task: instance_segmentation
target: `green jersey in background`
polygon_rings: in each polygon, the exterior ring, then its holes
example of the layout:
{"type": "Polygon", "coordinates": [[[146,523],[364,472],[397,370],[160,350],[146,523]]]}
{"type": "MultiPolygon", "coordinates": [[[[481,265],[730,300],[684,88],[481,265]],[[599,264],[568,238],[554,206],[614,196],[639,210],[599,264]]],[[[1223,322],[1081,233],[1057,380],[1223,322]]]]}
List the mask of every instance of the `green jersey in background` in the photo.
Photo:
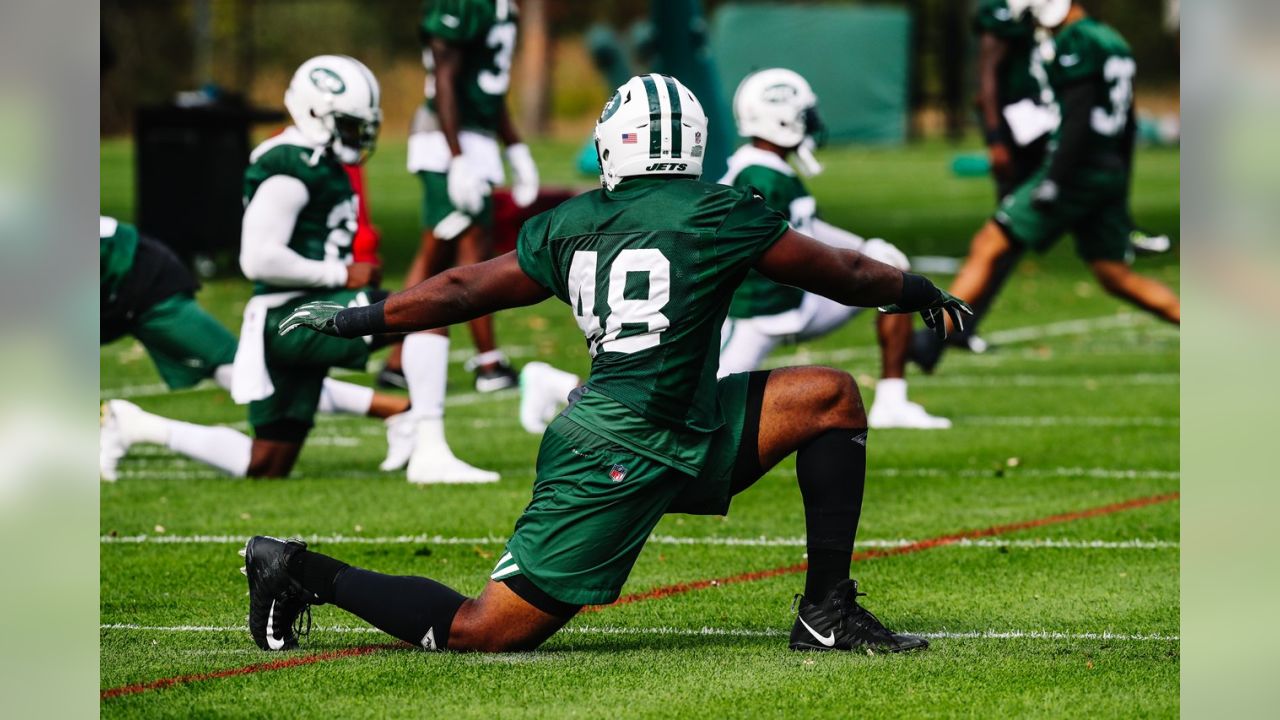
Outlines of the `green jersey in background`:
{"type": "MultiPolygon", "coordinates": [[[[347,175],[339,162],[328,152],[316,153],[315,149],[301,144],[295,130],[290,129],[260,145],[252,154],[250,167],[245,171],[244,200],[246,207],[262,183],[272,176],[283,175],[297,178],[307,187],[308,201],[297,217],[288,247],[303,257],[314,260],[345,260],[349,257],[357,223],[357,200],[347,175]]],[[[260,282],[255,284],[255,294],[298,288],[278,288],[260,282]]]]}
{"type": "MultiPolygon", "coordinates": [[[[461,127],[491,132],[496,131],[510,81],[510,72],[517,34],[517,13],[514,0],[426,0],[423,5],[423,16],[418,30],[425,44],[431,38],[438,38],[461,48],[462,60],[459,82],[459,111],[461,127]]],[[[427,107],[435,112],[434,97],[427,97],[427,107]]]]}

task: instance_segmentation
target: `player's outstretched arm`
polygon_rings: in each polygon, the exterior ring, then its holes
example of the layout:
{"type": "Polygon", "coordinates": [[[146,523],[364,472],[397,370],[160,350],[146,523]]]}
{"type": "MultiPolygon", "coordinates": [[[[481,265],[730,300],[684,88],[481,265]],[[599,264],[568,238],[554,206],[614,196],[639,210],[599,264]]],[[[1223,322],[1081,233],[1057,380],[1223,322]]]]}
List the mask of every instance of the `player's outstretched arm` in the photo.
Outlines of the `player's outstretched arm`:
{"type": "Polygon", "coordinates": [[[450,269],[372,305],[346,308],[336,303],[321,301],[302,304],[279,325],[281,336],[302,327],[337,337],[360,337],[368,335],[406,333],[453,325],[505,309],[535,304],[549,297],[550,293],[523,272],[514,251],[485,262],[450,269]]]}
{"type": "Polygon", "coordinates": [[[943,313],[950,314],[956,327],[963,329],[963,314],[973,314],[967,303],[939,289],[925,277],[900,270],[850,249],[833,247],[795,231],[789,229],[757,260],[756,269],[775,281],[816,293],[850,306],[877,307],[887,313],[920,312],[926,324],[942,337],[947,334],[943,313]]]}

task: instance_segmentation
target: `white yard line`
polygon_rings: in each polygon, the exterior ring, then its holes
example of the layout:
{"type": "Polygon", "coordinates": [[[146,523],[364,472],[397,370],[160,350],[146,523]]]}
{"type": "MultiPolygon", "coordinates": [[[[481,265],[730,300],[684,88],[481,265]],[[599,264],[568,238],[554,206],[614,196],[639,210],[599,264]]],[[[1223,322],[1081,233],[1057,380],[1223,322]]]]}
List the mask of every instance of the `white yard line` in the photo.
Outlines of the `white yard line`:
{"type": "MultiPolygon", "coordinates": [[[[1138,538],[1123,540],[1052,538],[1029,539],[965,539],[954,542],[948,547],[969,548],[1069,549],[1088,549],[1117,550],[1138,549],[1155,550],[1180,548],[1180,542],[1138,538]]],[[[508,538],[496,535],[464,537],[420,534],[393,536],[355,536],[343,535],[309,536],[302,539],[315,544],[386,545],[503,545],[508,538]]],[[[805,547],[805,537],[717,537],[693,537],[655,534],[650,536],[648,542],[655,545],[762,547],[805,547]]],[[[105,535],[100,537],[100,543],[106,545],[168,544],[173,545],[201,544],[218,545],[242,545],[248,536],[222,534],[166,535],[139,534],[135,535],[105,535]]],[[[906,538],[868,539],[857,541],[857,548],[893,548],[914,545],[918,540],[906,538]]]]}
{"type": "Polygon", "coordinates": [[[1047,427],[1064,426],[1111,427],[1177,427],[1181,424],[1179,418],[1157,416],[1133,416],[1129,417],[1117,416],[971,416],[959,415],[952,418],[956,426],[1047,427]]]}
{"type": "MultiPolygon", "coordinates": [[[[1007,346],[1054,337],[1072,336],[1096,332],[1147,326],[1157,330],[1161,327],[1145,315],[1134,313],[1083,318],[982,333],[983,338],[995,346],[1007,346]]],[[[808,351],[770,357],[765,367],[776,367],[808,363],[838,363],[860,358],[878,357],[879,349],[872,347],[860,347],[826,351],[808,351]]],[[[980,355],[977,358],[988,358],[994,356],[980,355]]]]}
{"type": "MultiPolygon", "coordinates": [[[[1050,640],[1157,641],[1178,642],[1181,638],[1177,635],[1101,632],[1069,632],[1040,630],[920,631],[907,630],[906,632],[932,639],[980,639],[1003,640],[1017,639],[1050,640]]],[[[636,627],[609,625],[568,626],[559,633],[573,635],[635,636],[672,636],[689,637],[712,636],[747,637],[784,637],[789,634],[782,629],[721,628],[713,627],[692,628],[660,627],[636,627]]],[[[247,633],[246,626],[212,626],[190,625],[160,626],[125,623],[105,623],[100,625],[100,630],[111,631],[180,633],[247,633]]],[[[382,634],[379,630],[369,627],[337,626],[317,627],[312,630],[323,633],[348,634],[382,634]]]]}
{"type": "Polygon", "coordinates": [[[1176,385],[1180,384],[1180,375],[1176,373],[1146,373],[1124,374],[1099,375],[985,375],[971,376],[961,375],[913,376],[911,380],[912,386],[931,387],[1075,387],[1090,388],[1103,385],[1139,386],[1153,386],[1176,385]]]}
{"type": "MultiPolygon", "coordinates": [[[[1009,479],[1050,479],[1069,478],[1104,479],[1180,479],[1180,472],[1175,470],[1066,467],[1042,469],[1026,468],[989,467],[961,469],[923,468],[882,468],[868,470],[869,477],[910,478],[987,478],[1000,476],[1009,479]]],[[[190,469],[195,463],[182,459],[165,449],[153,452],[142,452],[143,458],[130,458],[128,465],[141,465],[145,468],[125,468],[120,471],[120,479],[131,480],[171,479],[175,480],[228,479],[227,475],[211,469],[190,469]]],[[[373,479],[398,477],[397,473],[381,473],[370,470],[329,473],[324,477],[373,479]]],[[[795,476],[794,468],[780,468],[770,472],[785,476],[795,476]]]]}

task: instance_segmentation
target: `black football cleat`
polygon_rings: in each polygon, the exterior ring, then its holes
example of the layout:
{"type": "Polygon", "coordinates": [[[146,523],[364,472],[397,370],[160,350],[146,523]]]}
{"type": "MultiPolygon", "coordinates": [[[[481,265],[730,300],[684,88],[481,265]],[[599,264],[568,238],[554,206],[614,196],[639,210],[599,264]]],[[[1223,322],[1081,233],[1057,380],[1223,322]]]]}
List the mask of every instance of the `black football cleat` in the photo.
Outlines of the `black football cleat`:
{"type": "Polygon", "coordinates": [[[247,576],[249,591],[249,607],[248,624],[252,638],[261,649],[271,651],[288,650],[298,648],[299,634],[306,635],[310,630],[310,606],[316,600],[288,575],[287,566],[289,558],[306,547],[306,543],[296,540],[286,541],[264,536],[255,536],[249,540],[241,553],[246,561],[242,572],[247,576]],[[302,629],[302,618],[305,612],[306,628],[302,629]]]}
{"type": "Polygon", "coordinates": [[[518,375],[508,362],[502,361],[485,367],[476,367],[475,372],[475,388],[478,393],[490,393],[516,387],[519,381],[518,375]]]}
{"type": "Polygon", "coordinates": [[[894,653],[927,648],[929,644],[925,638],[891,632],[870,612],[858,604],[857,597],[866,595],[857,591],[857,580],[848,579],[837,584],[821,603],[811,603],[801,595],[797,595],[798,613],[790,638],[790,649],[795,650],[887,652],[894,653]]]}

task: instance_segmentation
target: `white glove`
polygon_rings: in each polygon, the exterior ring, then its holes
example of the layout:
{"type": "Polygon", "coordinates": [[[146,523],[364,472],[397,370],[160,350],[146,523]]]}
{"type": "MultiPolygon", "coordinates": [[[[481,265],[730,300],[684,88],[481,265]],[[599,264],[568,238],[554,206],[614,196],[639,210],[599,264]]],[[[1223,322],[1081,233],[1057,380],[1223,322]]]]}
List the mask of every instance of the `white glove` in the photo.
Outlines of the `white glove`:
{"type": "Polygon", "coordinates": [[[893,245],[882,239],[874,238],[866,241],[858,252],[872,259],[894,267],[903,271],[909,270],[909,259],[893,245]]]}
{"type": "Polygon", "coordinates": [[[505,154],[513,174],[512,197],[516,205],[521,208],[528,207],[537,199],[539,188],[539,178],[537,168],[527,145],[523,143],[519,143],[506,147],[505,154]]]}
{"type": "Polygon", "coordinates": [[[491,191],[490,185],[472,165],[465,155],[452,157],[447,174],[447,185],[449,200],[455,209],[472,216],[476,216],[482,211],[484,201],[491,191]]]}

